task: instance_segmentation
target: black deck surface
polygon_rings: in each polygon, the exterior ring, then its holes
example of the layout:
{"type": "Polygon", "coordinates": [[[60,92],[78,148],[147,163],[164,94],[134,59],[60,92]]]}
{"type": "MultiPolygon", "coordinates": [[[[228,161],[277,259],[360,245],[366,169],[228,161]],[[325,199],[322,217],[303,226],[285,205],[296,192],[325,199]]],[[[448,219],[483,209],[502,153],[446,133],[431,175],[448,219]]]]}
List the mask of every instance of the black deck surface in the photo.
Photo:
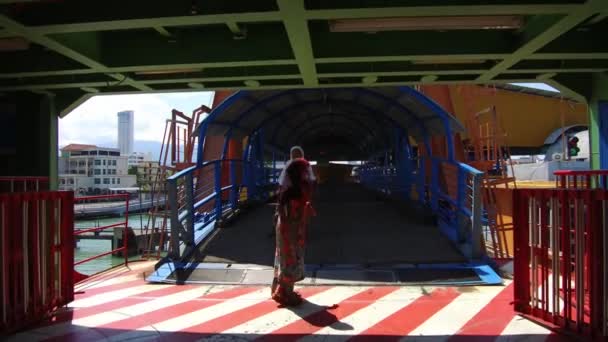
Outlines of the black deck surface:
{"type": "MultiPolygon", "coordinates": [[[[314,205],[318,216],[313,218],[309,230],[305,262],[309,264],[351,264],[376,265],[402,263],[424,263],[465,262],[463,256],[438,229],[434,223],[413,208],[408,208],[406,204],[382,199],[357,184],[326,184],[319,187],[314,205]]],[[[273,263],[275,243],[271,235],[273,206],[265,205],[245,213],[229,226],[220,230],[207,245],[199,262],[211,262],[268,265],[273,263]]]]}

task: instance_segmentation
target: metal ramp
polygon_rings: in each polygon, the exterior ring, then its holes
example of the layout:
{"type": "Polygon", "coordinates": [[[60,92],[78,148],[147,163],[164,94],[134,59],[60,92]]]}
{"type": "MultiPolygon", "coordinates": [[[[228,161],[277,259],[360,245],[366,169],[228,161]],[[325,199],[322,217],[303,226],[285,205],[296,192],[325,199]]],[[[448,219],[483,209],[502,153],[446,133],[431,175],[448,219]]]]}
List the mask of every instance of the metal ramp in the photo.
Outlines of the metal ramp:
{"type": "MultiPolygon", "coordinates": [[[[306,260],[308,277],[303,283],[314,285],[332,284],[336,285],[359,284],[393,284],[416,285],[420,284],[463,285],[497,284],[502,282],[491,268],[482,263],[471,263],[438,228],[436,220],[432,214],[403,202],[399,202],[364,188],[361,184],[335,183],[320,186],[317,193],[315,205],[318,216],[312,219],[308,233],[306,260]]],[[[243,212],[235,222],[222,228],[217,229],[188,264],[181,267],[167,264],[160,268],[150,277],[150,281],[185,283],[254,284],[267,284],[271,282],[275,243],[272,234],[272,221],[273,207],[269,204],[262,204],[251,210],[243,212]]]]}

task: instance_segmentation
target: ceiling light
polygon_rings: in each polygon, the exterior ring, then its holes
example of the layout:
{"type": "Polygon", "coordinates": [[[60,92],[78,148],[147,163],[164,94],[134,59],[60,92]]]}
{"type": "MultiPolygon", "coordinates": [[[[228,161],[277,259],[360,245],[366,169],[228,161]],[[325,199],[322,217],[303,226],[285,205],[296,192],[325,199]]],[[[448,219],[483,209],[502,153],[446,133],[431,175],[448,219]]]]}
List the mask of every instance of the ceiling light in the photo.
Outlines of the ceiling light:
{"type": "Polygon", "coordinates": [[[437,80],[438,78],[438,76],[434,75],[426,75],[422,77],[421,77],[420,81],[424,83],[433,82],[437,80]]]}
{"type": "Polygon", "coordinates": [[[154,75],[173,74],[180,74],[187,73],[198,72],[202,71],[202,68],[185,68],[183,69],[161,69],[157,70],[137,71],[134,73],[137,75],[154,75]]]}
{"type": "Polygon", "coordinates": [[[524,19],[520,16],[443,16],[441,17],[406,17],[384,18],[362,19],[353,19],[331,20],[329,24],[331,32],[366,32],[389,31],[430,30],[463,30],[486,29],[498,30],[511,29],[518,29],[522,27],[524,19]]]}

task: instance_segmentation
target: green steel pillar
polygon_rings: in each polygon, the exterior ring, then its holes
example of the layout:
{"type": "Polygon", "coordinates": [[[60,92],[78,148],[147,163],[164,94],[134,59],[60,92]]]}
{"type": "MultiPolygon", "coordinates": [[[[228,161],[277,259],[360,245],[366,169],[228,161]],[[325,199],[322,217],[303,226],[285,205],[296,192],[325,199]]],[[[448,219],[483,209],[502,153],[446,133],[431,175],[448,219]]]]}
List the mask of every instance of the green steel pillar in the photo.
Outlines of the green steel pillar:
{"type": "Polygon", "coordinates": [[[41,116],[48,116],[48,126],[42,129],[48,130],[49,143],[47,147],[48,151],[48,166],[49,190],[54,191],[58,189],[58,114],[56,109],[54,96],[47,95],[42,101],[43,104],[40,111],[41,116]]]}
{"type": "Polygon", "coordinates": [[[602,151],[602,146],[601,141],[608,141],[608,138],[606,128],[608,128],[608,118],[604,113],[604,118],[600,117],[600,110],[599,106],[600,102],[608,102],[608,75],[598,73],[593,76],[591,93],[588,101],[589,107],[590,142],[591,158],[591,169],[597,169],[606,168],[608,165],[602,165],[601,159],[601,154],[608,154],[608,151],[602,151]],[[602,127],[604,127],[604,132],[602,132],[602,127]],[[602,120],[604,121],[602,125],[602,120]]]}

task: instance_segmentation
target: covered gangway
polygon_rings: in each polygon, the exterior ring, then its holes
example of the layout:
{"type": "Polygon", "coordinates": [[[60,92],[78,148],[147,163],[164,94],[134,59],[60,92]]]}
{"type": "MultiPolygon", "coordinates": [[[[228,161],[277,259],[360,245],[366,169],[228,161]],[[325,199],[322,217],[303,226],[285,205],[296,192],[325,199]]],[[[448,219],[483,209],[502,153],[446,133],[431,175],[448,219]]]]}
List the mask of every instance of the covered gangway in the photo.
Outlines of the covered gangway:
{"type": "MultiPolygon", "coordinates": [[[[181,208],[172,212],[172,251],[165,263],[189,268],[189,272],[165,272],[165,278],[182,281],[210,280],[209,267],[215,270],[223,265],[239,272],[247,271],[246,265],[255,265],[255,269],[272,266],[274,251],[272,232],[272,201],[280,166],[286,160],[291,146],[300,145],[304,147],[307,159],[317,161],[316,169],[320,183],[315,199],[318,216],[313,218],[308,236],[307,263],[311,269],[323,273],[329,265],[362,269],[379,267],[393,269],[398,266],[447,269],[485,266],[485,256],[481,247],[481,212],[479,197],[480,173],[455,159],[454,135],[464,129],[456,119],[423,94],[409,87],[359,88],[300,89],[263,91],[240,91],[228,97],[211,112],[198,128],[199,139],[197,165],[176,174],[169,180],[171,208],[181,208]],[[355,178],[349,176],[349,169],[328,164],[330,160],[364,160],[355,178]],[[432,151],[432,139],[445,142],[440,151],[432,151]]],[[[453,277],[483,282],[488,269],[478,278],[473,270],[453,277]]],[[[404,281],[418,278],[398,272],[382,278],[404,281]]],[[[246,279],[242,274],[228,276],[222,271],[220,277],[246,279]]]]}
{"type": "MultiPolygon", "coordinates": [[[[419,144],[425,144],[428,149],[429,138],[433,136],[449,136],[464,129],[459,122],[431,100],[420,93],[408,87],[383,87],[373,88],[300,89],[277,91],[240,91],[230,97],[214,110],[205,122],[204,134],[208,136],[222,135],[228,139],[236,139],[263,134],[265,146],[284,152],[295,144],[304,145],[309,152],[310,159],[319,159],[324,149],[329,148],[328,152],[334,160],[365,160],[377,153],[393,148],[397,138],[413,137],[419,144]]],[[[453,159],[453,143],[448,139],[449,158],[453,159]]]]}

